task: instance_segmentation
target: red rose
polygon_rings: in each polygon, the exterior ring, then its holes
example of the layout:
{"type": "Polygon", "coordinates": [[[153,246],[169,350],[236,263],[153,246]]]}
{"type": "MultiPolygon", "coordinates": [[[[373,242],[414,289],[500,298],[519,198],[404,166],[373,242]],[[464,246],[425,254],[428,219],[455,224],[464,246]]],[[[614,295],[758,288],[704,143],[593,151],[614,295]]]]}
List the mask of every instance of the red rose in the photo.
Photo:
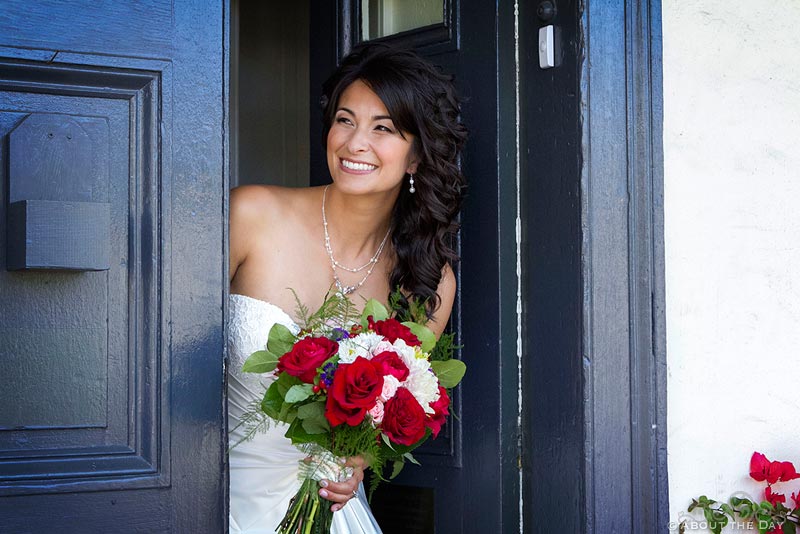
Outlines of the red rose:
{"type": "Polygon", "coordinates": [[[439,390],[440,396],[438,400],[430,403],[430,407],[434,410],[434,414],[430,416],[427,422],[427,426],[432,430],[433,437],[436,438],[442,427],[446,421],[446,418],[449,414],[450,399],[445,388],[439,386],[439,390]]]}
{"type": "Polygon", "coordinates": [[[426,415],[423,409],[408,389],[402,387],[397,389],[395,396],[388,400],[384,406],[384,416],[381,428],[391,441],[403,445],[413,445],[425,436],[425,423],[426,415]]]}
{"type": "Polygon", "coordinates": [[[328,391],[325,414],[331,426],[337,426],[343,423],[353,426],[359,425],[363,420],[367,410],[373,407],[383,388],[382,365],[358,356],[353,363],[339,365],[333,377],[333,382],[328,391]]]}
{"type": "Polygon", "coordinates": [[[384,351],[373,357],[371,361],[382,364],[383,375],[391,375],[398,379],[399,382],[403,382],[409,375],[409,369],[399,356],[395,353],[390,351],[384,351]]]}
{"type": "Polygon", "coordinates": [[[296,342],[290,351],[279,358],[277,366],[277,370],[297,377],[302,381],[309,384],[313,383],[319,367],[338,350],[338,343],[323,337],[306,337],[296,342]]]}
{"type": "Polygon", "coordinates": [[[368,316],[368,327],[376,333],[385,337],[391,343],[399,338],[404,340],[408,346],[420,346],[422,342],[412,333],[410,329],[395,319],[390,318],[382,321],[373,321],[373,316],[368,316]]]}

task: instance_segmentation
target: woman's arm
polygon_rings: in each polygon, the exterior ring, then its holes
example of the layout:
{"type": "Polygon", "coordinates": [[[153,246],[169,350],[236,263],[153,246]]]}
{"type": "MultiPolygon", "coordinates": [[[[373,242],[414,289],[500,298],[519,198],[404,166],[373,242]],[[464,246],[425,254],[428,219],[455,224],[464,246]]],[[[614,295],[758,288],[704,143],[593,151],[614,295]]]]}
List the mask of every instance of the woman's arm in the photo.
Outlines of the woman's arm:
{"type": "Polygon", "coordinates": [[[446,264],[442,271],[442,276],[437,290],[440,300],[439,306],[434,313],[434,316],[426,325],[438,338],[445,328],[450,316],[454,299],[456,287],[456,281],[455,276],[449,264],[446,264]]]}

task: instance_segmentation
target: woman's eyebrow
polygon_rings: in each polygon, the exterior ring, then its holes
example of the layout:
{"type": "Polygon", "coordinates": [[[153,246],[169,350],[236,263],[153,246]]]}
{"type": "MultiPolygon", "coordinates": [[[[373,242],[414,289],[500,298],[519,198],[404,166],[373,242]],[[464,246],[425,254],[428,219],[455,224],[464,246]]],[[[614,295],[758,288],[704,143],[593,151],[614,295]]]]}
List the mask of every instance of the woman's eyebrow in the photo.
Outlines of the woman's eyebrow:
{"type": "MultiPolygon", "coordinates": [[[[392,120],[391,116],[385,115],[377,115],[372,117],[372,120],[392,120]]],[[[339,107],[337,111],[342,111],[346,112],[355,117],[355,113],[351,110],[349,108],[343,107],[339,107]]]]}

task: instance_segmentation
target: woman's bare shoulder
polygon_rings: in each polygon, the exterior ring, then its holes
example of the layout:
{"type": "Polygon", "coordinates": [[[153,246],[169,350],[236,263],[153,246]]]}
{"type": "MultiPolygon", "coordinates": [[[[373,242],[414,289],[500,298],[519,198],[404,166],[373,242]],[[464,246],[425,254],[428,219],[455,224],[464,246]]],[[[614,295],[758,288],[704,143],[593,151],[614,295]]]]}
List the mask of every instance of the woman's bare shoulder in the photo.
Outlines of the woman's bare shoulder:
{"type": "Polygon", "coordinates": [[[315,193],[313,187],[296,188],[268,185],[244,185],[232,189],[230,195],[230,209],[231,225],[236,226],[241,223],[250,228],[256,227],[273,226],[275,222],[286,221],[289,215],[293,214],[302,213],[309,200],[315,193]]]}

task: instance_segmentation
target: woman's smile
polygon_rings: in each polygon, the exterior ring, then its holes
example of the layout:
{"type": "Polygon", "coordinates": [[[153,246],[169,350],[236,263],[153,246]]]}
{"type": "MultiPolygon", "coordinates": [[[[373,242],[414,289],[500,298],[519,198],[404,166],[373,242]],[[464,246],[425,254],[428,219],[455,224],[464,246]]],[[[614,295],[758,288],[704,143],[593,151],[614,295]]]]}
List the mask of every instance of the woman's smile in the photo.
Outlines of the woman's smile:
{"type": "Polygon", "coordinates": [[[371,164],[343,158],[340,158],[340,167],[346,172],[354,174],[368,174],[378,168],[378,166],[371,164]]]}

